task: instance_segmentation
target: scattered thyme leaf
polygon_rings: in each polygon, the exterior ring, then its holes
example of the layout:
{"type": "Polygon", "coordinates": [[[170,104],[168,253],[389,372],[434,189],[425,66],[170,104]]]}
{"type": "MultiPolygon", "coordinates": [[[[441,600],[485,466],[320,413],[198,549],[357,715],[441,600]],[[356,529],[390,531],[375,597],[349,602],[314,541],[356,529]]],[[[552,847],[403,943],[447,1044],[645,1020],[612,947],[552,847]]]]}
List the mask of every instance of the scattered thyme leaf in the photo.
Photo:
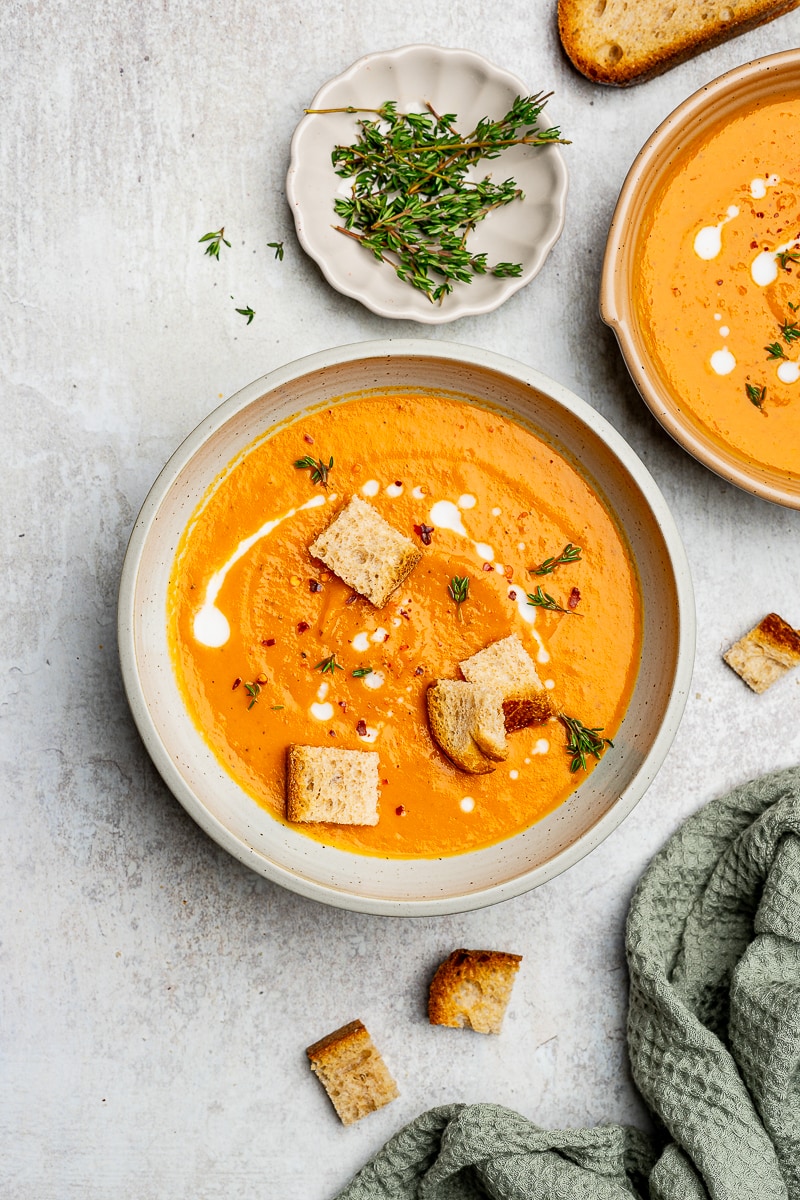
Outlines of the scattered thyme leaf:
{"type": "Polygon", "coordinates": [[[781,359],[786,357],[783,347],[777,341],[763,348],[767,351],[769,361],[777,359],[781,359]]]}
{"type": "Polygon", "coordinates": [[[283,709],[285,707],[282,705],[274,705],[272,706],[271,707],[271,711],[278,711],[283,709]]]}
{"type": "Polygon", "coordinates": [[[222,243],[230,249],[231,243],[224,236],[224,226],[217,231],[209,232],[198,239],[199,243],[208,243],[205,250],[205,254],[219,260],[220,254],[220,248],[222,243]]]}
{"type": "Polygon", "coordinates": [[[252,683],[245,683],[245,688],[248,694],[251,698],[248,707],[248,712],[255,705],[260,695],[261,687],[257,681],[252,683]]]}
{"type": "Polygon", "coordinates": [[[276,260],[283,261],[284,257],[284,242],[282,241],[267,242],[268,247],[274,249],[275,253],[274,257],[276,260]]]}
{"type": "Polygon", "coordinates": [[[528,604],[550,611],[559,612],[571,615],[579,615],[569,608],[565,608],[558,604],[554,597],[548,593],[544,592],[540,584],[534,594],[527,593],[528,604]]]}
{"type": "Polygon", "coordinates": [[[782,269],[788,272],[790,263],[800,263],[800,253],[793,250],[786,250],[777,254],[777,259],[782,269]]]}
{"type": "Polygon", "coordinates": [[[602,731],[602,727],[588,728],[578,719],[567,716],[563,713],[559,713],[558,717],[567,730],[568,737],[566,749],[571,756],[570,770],[573,774],[580,769],[586,771],[587,767],[586,754],[592,754],[598,761],[608,746],[613,747],[613,742],[609,739],[598,736],[602,731]]]}
{"type": "Polygon", "coordinates": [[[361,667],[354,669],[351,673],[352,677],[357,678],[362,678],[372,673],[373,668],[369,667],[361,667]]]}
{"type": "MultiPolygon", "coordinates": [[[[800,326],[795,322],[787,322],[780,325],[781,334],[785,342],[788,344],[800,339],[800,326]]],[[[796,306],[789,305],[796,312],[796,306]]]]}
{"type": "Polygon", "coordinates": [[[469,577],[452,576],[447,588],[448,593],[456,606],[456,616],[459,621],[463,621],[461,609],[462,604],[468,599],[470,581],[469,577]]]}
{"type": "Polygon", "coordinates": [[[302,459],[295,460],[293,464],[295,468],[303,470],[307,469],[311,471],[311,483],[320,483],[326,488],[328,484],[328,475],[334,464],[333,456],[331,456],[327,465],[320,459],[315,459],[310,456],[304,456],[302,459]]]}
{"type": "Polygon", "coordinates": [[[538,576],[546,575],[552,573],[557,567],[575,562],[581,560],[581,548],[570,543],[567,544],[559,555],[545,559],[538,567],[529,569],[531,573],[538,576]]]}
{"type": "Polygon", "coordinates": [[[762,410],[766,394],[766,386],[760,386],[749,383],[745,384],[747,396],[751,403],[758,408],[762,410]]]}
{"type": "Polygon", "coordinates": [[[253,321],[255,314],[254,310],[249,306],[245,308],[236,308],[235,312],[241,315],[247,317],[247,326],[253,321]]]}
{"type": "Polygon", "coordinates": [[[344,670],[336,661],[335,653],[317,663],[313,669],[322,671],[323,676],[326,672],[335,675],[335,670],[344,670]]]}

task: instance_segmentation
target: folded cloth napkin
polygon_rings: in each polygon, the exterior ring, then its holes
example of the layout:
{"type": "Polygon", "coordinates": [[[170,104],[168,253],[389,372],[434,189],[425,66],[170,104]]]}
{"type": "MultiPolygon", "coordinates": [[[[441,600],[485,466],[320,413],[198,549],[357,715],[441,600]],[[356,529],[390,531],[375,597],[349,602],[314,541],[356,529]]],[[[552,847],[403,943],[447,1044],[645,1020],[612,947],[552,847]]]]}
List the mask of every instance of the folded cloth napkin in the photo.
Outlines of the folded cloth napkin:
{"type": "Polygon", "coordinates": [[[664,1145],[656,1148],[642,1132],[618,1126],[556,1132],[543,1130],[515,1112],[496,1105],[451,1105],[427,1111],[396,1135],[357,1175],[338,1200],[631,1200],[800,1200],[800,771],[797,767],[754,781],[713,802],[685,823],[652,862],[635,891],[626,925],[630,983],[628,1042],[634,1078],[664,1135],[664,1145]]]}

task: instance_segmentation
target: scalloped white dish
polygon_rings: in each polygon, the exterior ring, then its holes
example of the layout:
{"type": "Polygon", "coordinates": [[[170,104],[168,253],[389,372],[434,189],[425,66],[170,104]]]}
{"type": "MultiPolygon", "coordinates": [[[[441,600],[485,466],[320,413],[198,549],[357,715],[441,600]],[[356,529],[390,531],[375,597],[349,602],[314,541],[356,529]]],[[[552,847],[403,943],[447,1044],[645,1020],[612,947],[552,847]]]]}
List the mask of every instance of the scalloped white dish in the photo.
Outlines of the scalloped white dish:
{"type": "MultiPolygon", "coordinates": [[[[469,248],[488,253],[489,262],[518,261],[524,266],[520,277],[477,276],[471,283],[459,283],[439,304],[397,277],[394,270],[335,229],[334,198],[349,194],[349,183],[335,175],[330,155],[337,144],[351,144],[356,140],[358,113],[309,114],[303,117],[293,135],[286,189],[301,246],[315,260],[332,286],[382,316],[436,324],[493,310],[535,277],[562,231],[566,207],[567,171],[557,146],[510,146],[494,163],[484,165],[498,180],[513,177],[525,196],[485,218],[470,235],[469,248]]],[[[484,117],[500,118],[517,98],[533,91],[514,75],[497,67],[472,51],[413,44],[393,51],[367,55],[321,87],[309,108],[376,107],[391,99],[407,111],[423,111],[426,101],[438,112],[457,113],[459,130],[469,131],[484,117]]]]}

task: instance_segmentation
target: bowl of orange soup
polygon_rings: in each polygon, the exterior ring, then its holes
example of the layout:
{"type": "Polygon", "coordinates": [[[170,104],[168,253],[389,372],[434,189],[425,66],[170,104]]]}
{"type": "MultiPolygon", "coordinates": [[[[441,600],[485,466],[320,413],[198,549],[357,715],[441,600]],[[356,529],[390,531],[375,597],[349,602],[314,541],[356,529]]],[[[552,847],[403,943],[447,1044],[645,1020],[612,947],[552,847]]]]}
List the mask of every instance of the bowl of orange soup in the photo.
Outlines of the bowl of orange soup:
{"type": "Polygon", "coordinates": [[[626,364],[642,397],[668,432],[700,461],[732,483],[764,499],[800,508],[800,49],[759,59],[725,74],[683,102],[652,135],[636,159],[622,188],[608,238],[601,290],[601,315],[616,333],[626,364]]]}
{"type": "Polygon", "coordinates": [[[528,367],[489,353],[439,342],[393,340],[345,347],[310,356],[259,379],[213,412],[176,451],[153,486],[132,532],[119,591],[119,641],[126,692],[145,745],[169,787],[207,834],[258,873],[306,896],[365,912],[414,916],[468,910],[514,896],[554,876],[595,847],[626,815],[648,787],[669,748],[682,713],[694,660],[694,607],[686,559],[672,517],[646,469],[623,439],[582,399],[528,367]],[[431,735],[425,697],[437,680],[462,680],[461,662],[511,636],[536,671],[547,711],[507,735],[507,756],[475,774],[458,767],[431,735]],[[290,746],[361,752],[377,773],[377,815],[366,824],[288,819],[286,772],[290,746]],[[412,546],[414,566],[379,609],[308,549],[355,497],[412,546]]]}

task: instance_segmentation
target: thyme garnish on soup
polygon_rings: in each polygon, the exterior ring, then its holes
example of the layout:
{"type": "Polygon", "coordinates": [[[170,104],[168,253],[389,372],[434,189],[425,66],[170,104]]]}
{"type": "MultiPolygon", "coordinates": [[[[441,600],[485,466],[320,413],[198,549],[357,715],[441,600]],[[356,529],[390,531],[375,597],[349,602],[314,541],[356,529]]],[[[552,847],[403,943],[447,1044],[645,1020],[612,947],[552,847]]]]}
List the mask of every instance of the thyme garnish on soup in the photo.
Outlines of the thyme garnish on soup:
{"type": "Polygon", "coordinates": [[[571,756],[570,770],[574,773],[580,769],[586,772],[587,766],[586,755],[591,753],[598,761],[608,746],[613,747],[613,741],[599,736],[602,732],[602,727],[588,728],[578,719],[559,713],[558,718],[566,728],[568,737],[566,749],[571,756]]]}
{"type": "Polygon", "coordinates": [[[332,455],[326,465],[322,459],[316,459],[307,455],[300,459],[294,461],[293,466],[298,469],[311,471],[311,482],[315,484],[320,483],[327,488],[329,471],[333,468],[334,462],[332,455]]]}
{"type": "Polygon", "coordinates": [[[581,548],[568,542],[559,555],[547,558],[537,567],[529,569],[530,573],[539,576],[543,576],[551,573],[560,566],[570,564],[581,560],[581,548]]]}

